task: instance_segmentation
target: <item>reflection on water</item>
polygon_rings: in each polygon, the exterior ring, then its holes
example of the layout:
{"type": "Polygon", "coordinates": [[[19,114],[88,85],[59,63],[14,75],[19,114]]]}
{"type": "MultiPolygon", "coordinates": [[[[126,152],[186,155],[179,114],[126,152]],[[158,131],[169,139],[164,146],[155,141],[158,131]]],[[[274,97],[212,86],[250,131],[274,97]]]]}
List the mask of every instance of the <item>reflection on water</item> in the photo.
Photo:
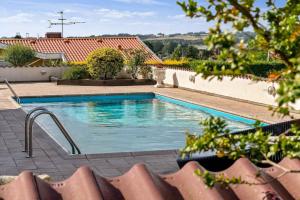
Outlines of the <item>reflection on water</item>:
{"type": "MultiPolygon", "coordinates": [[[[201,127],[198,125],[200,120],[209,116],[209,115],[201,111],[189,109],[184,107],[173,104],[160,101],[156,99],[148,99],[144,100],[110,100],[91,102],[64,102],[44,103],[24,104],[26,111],[38,106],[44,106],[56,114],[79,146],[83,153],[127,152],[132,151],[163,150],[161,149],[178,149],[184,146],[185,133],[187,130],[194,132],[201,133],[201,127]]],[[[43,128],[63,146],[69,150],[68,144],[53,123],[47,116],[43,116],[37,120],[43,128]]],[[[238,122],[227,120],[231,130],[246,129],[249,125],[238,122]]]]}

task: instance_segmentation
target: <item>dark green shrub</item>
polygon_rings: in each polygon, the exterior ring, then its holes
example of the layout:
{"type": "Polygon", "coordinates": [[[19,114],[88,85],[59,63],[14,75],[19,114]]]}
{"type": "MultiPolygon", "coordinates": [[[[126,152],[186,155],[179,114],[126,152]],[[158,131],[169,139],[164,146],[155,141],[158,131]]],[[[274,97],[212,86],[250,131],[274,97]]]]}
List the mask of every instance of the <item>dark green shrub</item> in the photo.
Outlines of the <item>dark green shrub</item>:
{"type": "Polygon", "coordinates": [[[138,73],[140,68],[145,62],[147,58],[148,54],[143,50],[132,50],[128,53],[131,55],[127,62],[128,67],[132,78],[135,79],[139,78],[138,77],[138,73]]]}
{"type": "Polygon", "coordinates": [[[24,45],[11,45],[6,48],[4,52],[4,60],[10,63],[15,66],[23,66],[34,60],[35,56],[35,53],[31,48],[23,46],[24,45]]]}
{"type": "MultiPolygon", "coordinates": [[[[231,68],[229,63],[221,61],[214,61],[198,60],[194,60],[189,63],[188,67],[194,70],[207,76],[214,75],[239,75],[237,71],[237,74],[231,74],[232,72],[231,68]],[[228,71],[225,70],[228,69],[228,71]],[[221,71],[224,70],[226,71],[221,71]]],[[[260,77],[268,77],[269,73],[276,71],[280,71],[286,68],[285,64],[278,62],[257,61],[259,62],[254,62],[250,64],[248,64],[244,66],[247,75],[248,74],[255,75],[255,76],[260,77]]]]}
{"type": "Polygon", "coordinates": [[[250,60],[261,61],[267,61],[268,59],[268,53],[267,51],[259,50],[248,50],[247,52],[247,56],[250,60]]]}
{"type": "Polygon", "coordinates": [[[87,70],[92,78],[95,79],[101,79],[101,78],[105,79],[109,79],[113,78],[121,71],[124,66],[124,60],[122,54],[118,51],[114,49],[110,48],[101,48],[90,53],[90,54],[87,59],[87,70]]]}
{"type": "Polygon", "coordinates": [[[148,79],[152,78],[152,68],[150,66],[146,65],[142,65],[142,67],[141,65],[139,69],[139,73],[143,78],[144,79],[148,79]]]}
{"type": "Polygon", "coordinates": [[[273,62],[275,61],[270,62],[266,61],[258,61],[260,62],[255,62],[248,65],[246,67],[248,74],[252,74],[256,76],[262,77],[266,77],[272,72],[276,71],[278,72],[283,70],[286,69],[286,65],[282,63],[278,62],[273,62]]]}
{"type": "MultiPolygon", "coordinates": [[[[162,65],[166,66],[167,67],[178,67],[187,68],[195,71],[204,75],[204,76],[219,75],[219,76],[226,75],[241,75],[238,70],[234,73],[236,74],[232,74],[231,66],[228,62],[212,60],[186,60],[182,61],[170,60],[165,60],[162,65]]],[[[263,61],[259,61],[255,62],[250,63],[252,64],[247,64],[243,66],[245,69],[244,73],[257,76],[258,77],[268,77],[268,75],[272,72],[279,72],[285,69],[286,68],[285,64],[284,64],[280,62],[271,61],[273,62],[263,61]]]]}
{"type": "Polygon", "coordinates": [[[63,75],[63,79],[70,80],[75,80],[89,78],[89,75],[85,68],[86,67],[80,66],[73,66],[71,67],[67,70],[65,71],[63,75]]]}

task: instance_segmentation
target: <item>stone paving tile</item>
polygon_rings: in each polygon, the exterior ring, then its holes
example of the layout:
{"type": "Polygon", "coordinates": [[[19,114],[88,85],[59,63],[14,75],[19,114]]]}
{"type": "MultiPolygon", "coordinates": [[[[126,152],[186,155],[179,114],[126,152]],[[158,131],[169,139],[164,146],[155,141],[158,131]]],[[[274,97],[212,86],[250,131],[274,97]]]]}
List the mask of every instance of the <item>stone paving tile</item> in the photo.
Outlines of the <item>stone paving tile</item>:
{"type": "Polygon", "coordinates": [[[10,132],[4,132],[0,133],[3,138],[6,139],[17,139],[17,137],[13,131],[8,131],[10,132]]]}
{"type": "Polygon", "coordinates": [[[11,159],[7,159],[5,160],[1,160],[0,163],[0,168],[4,169],[7,168],[8,169],[12,167],[16,167],[16,163],[11,159]]]}
{"type": "Polygon", "coordinates": [[[15,147],[8,146],[8,151],[11,152],[21,152],[25,149],[23,147],[19,146],[13,146],[15,147]]]}
{"type": "Polygon", "coordinates": [[[34,157],[30,159],[35,163],[38,162],[51,162],[52,164],[56,164],[53,162],[52,161],[49,157],[45,156],[46,157],[34,157]]]}
{"type": "Polygon", "coordinates": [[[1,135],[2,133],[11,131],[11,130],[9,126],[4,126],[6,125],[2,126],[1,127],[0,131],[1,135]]]}
{"type": "Polygon", "coordinates": [[[127,167],[117,167],[117,170],[122,174],[127,173],[132,167],[133,166],[129,166],[127,167]]]}
{"type": "Polygon", "coordinates": [[[126,167],[131,166],[125,159],[121,158],[113,158],[105,160],[112,165],[115,166],[122,167],[126,167]]]}
{"type": "Polygon", "coordinates": [[[38,151],[35,151],[33,156],[32,159],[33,160],[47,160],[51,161],[50,158],[46,153],[42,152],[38,153],[38,151]]]}
{"type": "Polygon", "coordinates": [[[38,169],[37,167],[31,159],[25,159],[27,158],[23,159],[15,160],[15,162],[17,166],[18,169],[23,170],[31,170],[38,169]]]}
{"type": "Polygon", "coordinates": [[[106,169],[117,169],[118,166],[108,165],[98,164],[96,165],[92,163],[90,166],[94,167],[99,170],[106,169]]]}
{"type": "Polygon", "coordinates": [[[107,169],[103,168],[96,167],[97,171],[100,176],[109,177],[113,177],[121,175],[121,173],[118,169],[114,168],[107,169]]]}
{"type": "Polygon", "coordinates": [[[66,160],[58,156],[49,156],[49,158],[53,163],[57,165],[58,164],[63,164],[72,163],[68,160],[66,160]]]}
{"type": "Polygon", "coordinates": [[[25,152],[17,151],[15,152],[10,152],[10,156],[15,160],[21,160],[26,159],[27,154],[25,152]]]}
{"type": "Polygon", "coordinates": [[[56,168],[56,170],[61,171],[72,170],[72,171],[77,169],[77,167],[71,163],[67,162],[69,163],[65,163],[55,164],[56,168]]]}
{"type": "Polygon", "coordinates": [[[33,161],[33,162],[37,167],[39,169],[48,169],[50,168],[57,169],[55,165],[50,161],[45,161],[39,160],[37,161],[33,161]]]}
{"type": "Polygon", "coordinates": [[[19,174],[20,172],[20,170],[15,167],[8,167],[10,168],[0,166],[0,173],[1,177],[3,175],[10,175],[14,176],[19,174]]]}
{"type": "Polygon", "coordinates": [[[0,160],[7,157],[11,158],[11,156],[9,152],[7,151],[9,150],[0,150],[0,160]]]}

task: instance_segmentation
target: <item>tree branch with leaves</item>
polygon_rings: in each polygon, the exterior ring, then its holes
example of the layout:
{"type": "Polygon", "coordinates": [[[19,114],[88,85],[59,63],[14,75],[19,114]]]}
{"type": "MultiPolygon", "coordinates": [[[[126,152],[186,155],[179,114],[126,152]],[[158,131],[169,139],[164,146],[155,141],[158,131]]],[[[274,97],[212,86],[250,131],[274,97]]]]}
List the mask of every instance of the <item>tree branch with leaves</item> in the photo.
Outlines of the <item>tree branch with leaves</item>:
{"type": "MultiPolygon", "coordinates": [[[[205,41],[210,49],[217,49],[221,52],[218,57],[219,60],[227,61],[230,65],[232,74],[241,74],[246,73],[248,69],[245,67],[254,61],[247,55],[246,46],[241,39],[238,45],[234,36],[236,32],[252,29],[256,34],[253,42],[265,49],[272,52],[286,65],[286,69],[282,72],[278,81],[279,87],[277,90],[277,106],[273,111],[283,116],[291,116],[292,105],[299,99],[300,95],[300,4],[299,0],[286,0],[284,5],[277,5],[274,0],[265,0],[266,9],[262,11],[255,0],[208,0],[206,5],[202,5],[194,0],[177,2],[189,18],[205,18],[207,22],[214,22],[215,26],[209,29],[209,33],[205,41]],[[230,30],[224,30],[226,26],[230,30]]],[[[197,152],[214,151],[218,157],[227,157],[235,160],[242,157],[246,157],[255,163],[264,163],[281,169],[283,172],[278,178],[288,173],[299,173],[300,171],[285,168],[271,160],[271,157],[279,153],[283,156],[291,158],[300,158],[300,135],[299,127],[295,125],[285,133],[283,133],[276,137],[264,132],[258,126],[256,131],[245,135],[231,134],[224,120],[212,117],[201,122],[204,130],[201,135],[187,133],[186,146],[182,151],[183,155],[197,152]]],[[[229,184],[244,183],[248,183],[236,177],[230,179],[222,176],[218,176],[205,172],[198,173],[210,187],[217,183],[229,184]]],[[[204,73],[208,70],[204,63],[197,70],[198,74],[204,73]]],[[[228,72],[228,67],[223,69],[228,72]]]]}

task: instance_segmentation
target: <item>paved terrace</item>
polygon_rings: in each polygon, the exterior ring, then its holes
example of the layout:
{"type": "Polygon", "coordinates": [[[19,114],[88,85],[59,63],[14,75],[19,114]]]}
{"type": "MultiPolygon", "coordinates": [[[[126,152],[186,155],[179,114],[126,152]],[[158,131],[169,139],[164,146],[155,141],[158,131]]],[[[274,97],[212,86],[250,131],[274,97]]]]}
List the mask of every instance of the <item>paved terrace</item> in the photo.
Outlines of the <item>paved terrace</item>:
{"type": "MultiPolygon", "coordinates": [[[[17,104],[12,101],[11,94],[5,85],[0,85],[0,175],[16,175],[26,169],[38,174],[45,173],[51,176],[55,180],[61,180],[70,176],[79,166],[86,165],[91,167],[98,174],[106,177],[117,176],[127,171],[133,165],[137,163],[145,163],[152,170],[157,173],[169,173],[177,170],[176,158],[177,156],[176,151],[164,151],[148,152],[126,153],[83,155],[78,155],[70,156],[65,152],[39,127],[35,125],[33,144],[33,158],[26,158],[26,154],[22,152],[24,145],[24,121],[25,113],[17,104]]],[[[155,88],[151,86],[110,87],[69,86],[58,86],[54,83],[28,83],[24,84],[11,84],[19,96],[34,96],[57,95],[92,94],[122,93],[141,92],[155,92],[167,96],[176,98],[240,115],[259,119],[266,122],[277,122],[285,120],[274,117],[271,117],[271,113],[267,107],[232,100],[184,90],[172,88],[155,88]]],[[[299,114],[294,117],[299,117],[299,114]]]]}

